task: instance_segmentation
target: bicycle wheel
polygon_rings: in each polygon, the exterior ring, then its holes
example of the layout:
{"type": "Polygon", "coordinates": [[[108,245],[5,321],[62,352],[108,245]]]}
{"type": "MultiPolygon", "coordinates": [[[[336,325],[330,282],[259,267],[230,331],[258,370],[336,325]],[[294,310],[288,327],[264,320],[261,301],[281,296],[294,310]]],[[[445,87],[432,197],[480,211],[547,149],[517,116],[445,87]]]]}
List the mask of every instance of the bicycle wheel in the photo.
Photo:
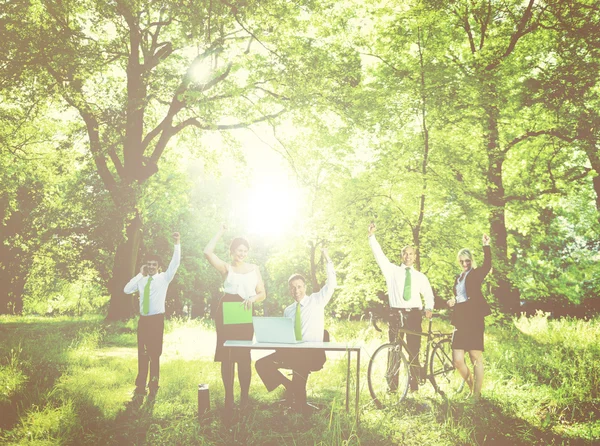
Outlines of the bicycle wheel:
{"type": "Polygon", "coordinates": [[[392,407],[397,404],[405,398],[408,391],[409,381],[409,368],[408,363],[402,349],[401,345],[389,343],[380,346],[371,357],[368,368],[368,383],[370,394],[377,408],[392,407]]]}
{"type": "Polygon", "coordinates": [[[443,339],[435,345],[431,354],[430,361],[430,379],[436,391],[442,396],[449,397],[462,391],[465,383],[461,376],[455,369],[452,358],[451,339],[443,339]]]}

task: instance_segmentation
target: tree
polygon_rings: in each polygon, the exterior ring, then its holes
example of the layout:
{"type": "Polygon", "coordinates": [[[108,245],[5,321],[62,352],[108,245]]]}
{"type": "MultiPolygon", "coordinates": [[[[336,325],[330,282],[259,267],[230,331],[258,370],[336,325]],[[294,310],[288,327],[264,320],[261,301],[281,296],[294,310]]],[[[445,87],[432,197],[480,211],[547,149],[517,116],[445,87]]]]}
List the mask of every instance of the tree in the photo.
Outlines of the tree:
{"type": "MultiPolygon", "coordinates": [[[[30,281],[45,282],[48,278],[31,275],[41,261],[53,266],[46,271],[53,282],[70,281],[86,267],[83,263],[90,248],[90,240],[87,236],[97,222],[91,223],[96,208],[92,206],[83,206],[81,201],[73,198],[83,190],[92,190],[92,185],[86,178],[86,160],[80,158],[70,148],[76,139],[76,132],[64,127],[64,122],[53,115],[52,111],[36,100],[32,102],[16,88],[4,91],[3,97],[8,99],[0,108],[0,180],[2,187],[0,194],[0,279],[4,285],[0,293],[0,314],[23,312],[23,293],[30,281]],[[23,107],[13,106],[20,100],[23,107]]],[[[32,297],[39,300],[45,297],[37,295],[32,297]]]]}
{"type": "Polygon", "coordinates": [[[119,216],[113,229],[126,228],[115,255],[110,291],[112,296],[109,319],[131,315],[131,301],[122,294],[123,283],[133,274],[142,239],[143,215],[137,207],[145,182],[158,171],[158,164],[166,149],[185,132],[234,129],[275,117],[282,111],[281,98],[269,89],[279,68],[256,71],[269,76],[256,78],[251,70],[274,58],[272,53],[250,46],[256,39],[244,23],[252,20],[253,14],[262,14],[280,6],[276,3],[237,3],[207,2],[203,3],[159,2],[144,3],[125,1],[110,3],[100,0],[91,0],[83,3],[46,1],[40,5],[31,2],[21,24],[37,41],[24,41],[25,48],[18,48],[29,57],[21,62],[30,69],[41,70],[50,76],[50,89],[58,94],[67,105],[77,111],[87,130],[88,148],[93,157],[97,172],[110,195],[119,216]]]}
{"type": "MultiPolygon", "coordinates": [[[[456,50],[449,53],[457,68],[472,87],[463,84],[464,92],[471,91],[463,100],[474,99],[477,116],[465,117],[481,129],[480,149],[486,155],[487,161],[483,172],[485,180],[485,191],[481,198],[489,205],[489,223],[495,254],[495,275],[497,286],[495,293],[507,311],[516,311],[519,303],[518,293],[512,286],[508,277],[511,266],[508,256],[508,237],[506,217],[507,205],[512,199],[506,189],[505,164],[509,152],[520,143],[528,139],[551,133],[551,128],[529,131],[526,127],[521,134],[515,134],[515,130],[533,124],[527,120],[519,122],[525,108],[512,91],[520,86],[514,74],[532,73],[537,62],[547,54],[537,41],[533,40],[534,33],[540,34],[547,15],[547,5],[531,0],[525,3],[519,2],[498,3],[488,2],[454,2],[443,9],[451,18],[453,28],[463,31],[463,38],[456,50]]],[[[439,7],[439,3],[433,2],[431,7],[439,7]]]]}

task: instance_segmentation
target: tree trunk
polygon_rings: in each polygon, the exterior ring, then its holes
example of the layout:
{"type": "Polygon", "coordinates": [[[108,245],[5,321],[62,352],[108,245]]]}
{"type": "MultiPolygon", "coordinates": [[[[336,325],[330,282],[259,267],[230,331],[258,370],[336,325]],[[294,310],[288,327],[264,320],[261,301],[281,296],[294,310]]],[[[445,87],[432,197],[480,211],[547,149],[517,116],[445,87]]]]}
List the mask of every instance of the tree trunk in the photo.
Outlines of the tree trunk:
{"type": "Polygon", "coordinates": [[[205,317],[206,313],[206,309],[207,307],[205,297],[208,294],[197,292],[192,297],[189,312],[190,318],[194,319],[200,317],[205,317]]]}
{"type": "Polygon", "coordinates": [[[515,312],[519,305],[519,297],[508,278],[510,267],[507,254],[507,232],[505,218],[505,209],[506,203],[503,182],[503,163],[505,159],[505,153],[499,146],[499,136],[498,125],[499,111],[496,105],[497,97],[493,86],[489,84],[487,93],[484,97],[486,102],[483,106],[487,116],[487,125],[485,137],[486,141],[488,158],[487,187],[486,191],[488,204],[491,208],[489,220],[490,228],[490,234],[495,251],[494,256],[494,275],[497,285],[493,292],[503,311],[510,313],[515,312]]]}
{"type": "Polygon", "coordinates": [[[580,123],[578,131],[578,138],[582,141],[583,147],[588,157],[592,168],[597,174],[592,180],[594,189],[596,196],[595,202],[599,222],[600,220],[600,155],[597,146],[597,139],[592,129],[584,131],[580,129],[585,126],[580,123]]]}
{"type": "Polygon", "coordinates": [[[593,187],[596,194],[596,206],[599,222],[600,220],[600,171],[599,174],[593,178],[593,187]]]}
{"type": "Polygon", "coordinates": [[[167,318],[176,317],[183,317],[184,314],[183,309],[183,302],[181,298],[182,293],[182,289],[181,285],[175,282],[172,282],[167,291],[166,299],[165,304],[165,315],[167,318]]]}
{"type": "MultiPolygon", "coordinates": [[[[0,264],[0,283],[4,284],[0,290],[0,314],[22,314],[23,308],[23,292],[27,279],[28,270],[32,267],[32,259],[25,257],[25,255],[15,255],[12,262],[9,257],[3,258],[0,264]]],[[[7,250],[11,255],[15,254],[15,250],[7,250]]]]}
{"type": "Polygon", "coordinates": [[[126,231],[126,240],[118,246],[115,255],[112,277],[109,283],[109,291],[111,295],[107,320],[123,320],[133,316],[136,312],[133,295],[126,295],[123,290],[128,281],[137,274],[137,264],[139,250],[143,239],[142,228],[142,222],[139,214],[137,214],[128,224],[126,231]]]}
{"type": "Polygon", "coordinates": [[[423,57],[423,49],[421,39],[421,31],[419,27],[418,38],[420,77],[420,82],[419,89],[421,102],[420,109],[421,126],[423,139],[423,154],[421,166],[421,177],[422,181],[421,194],[419,201],[419,214],[417,222],[412,231],[414,245],[416,253],[415,265],[417,270],[421,271],[420,235],[425,214],[427,186],[428,162],[428,158],[430,151],[429,133],[427,116],[428,104],[427,87],[425,67],[425,63],[423,57]]]}
{"type": "Polygon", "coordinates": [[[13,212],[3,223],[2,218],[8,205],[8,198],[5,194],[0,199],[0,244],[0,292],[0,314],[22,314],[23,308],[23,292],[29,272],[33,264],[33,253],[39,249],[39,238],[27,240],[32,232],[24,229],[29,226],[30,215],[37,203],[23,199],[29,195],[21,189],[19,194],[17,194],[19,210],[13,212]],[[27,250],[24,250],[9,239],[18,235],[27,241],[27,250]]]}

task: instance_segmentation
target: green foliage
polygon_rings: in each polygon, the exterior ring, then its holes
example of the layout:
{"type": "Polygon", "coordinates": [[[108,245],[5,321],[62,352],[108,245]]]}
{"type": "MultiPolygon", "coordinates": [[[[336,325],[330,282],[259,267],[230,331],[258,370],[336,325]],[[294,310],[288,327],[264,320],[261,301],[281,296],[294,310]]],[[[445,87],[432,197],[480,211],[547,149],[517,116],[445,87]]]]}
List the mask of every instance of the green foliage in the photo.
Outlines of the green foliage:
{"type": "MultiPolygon", "coordinates": [[[[264,276],[269,297],[258,311],[278,314],[288,301],[286,279],[294,270],[322,282],[323,272],[317,250],[328,243],[336,264],[340,286],[330,307],[338,316],[358,316],[377,303],[376,294],[386,288],[365,241],[366,225],[375,220],[383,249],[394,263],[402,246],[411,243],[419,247],[418,267],[427,274],[439,298],[448,298],[456,269],[454,254],[462,246],[477,250],[482,232],[493,234],[494,257],[490,300],[499,301],[515,287],[523,299],[578,303],[596,297],[600,282],[596,272],[600,194],[598,143],[598,49],[594,45],[596,9],[590,0],[562,3],[408,1],[399,6],[373,1],[292,2],[276,0],[240,3],[206,2],[113,3],[96,0],[54,3],[22,0],[8,4],[0,34],[0,48],[7,57],[0,69],[0,182],[0,279],[7,285],[0,294],[0,312],[62,313],[79,314],[105,310],[107,293],[124,301],[120,272],[140,264],[139,254],[158,252],[167,262],[171,252],[170,232],[178,230],[183,234],[184,260],[167,298],[168,315],[207,316],[219,297],[221,280],[204,260],[201,250],[222,221],[230,222],[232,234],[247,231],[239,209],[247,200],[254,173],[248,168],[252,147],[236,129],[252,126],[255,135],[283,157],[305,193],[293,232],[282,237],[255,237],[253,255],[264,276]],[[125,240],[125,222],[139,213],[144,239],[140,249],[116,250],[125,240]],[[217,170],[236,171],[219,178],[217,170]]],[[[227,250],[219,246],[219,254],[227,258],[227,250]]]]}
{"type": "Polygon", "coordinates": [[[24,386],[27,382],[27,378],[22,371],[22,362],[20,357],[22,352],[22,347],[19,345],[10,349],[6,364],[0,364],[0,389],[2,389],[0,396],[0,404],[7,404],[13,396],[18,393],[23,391],[24,386]]]}
{"type": "MultiPolygon", "coordinates": [[[[31,296],[31,288],[64,288],[91,267],[91,245],[102,246],[102,240],[92,230],[102,224],[97,207],[87,206],[84,202],[93,198],[93,180],[90,182],[87,160],[70,149],[76,138],[76,129],[71,129],[62,117],[43,104],[29,103],[30,110],[19,109],[9,102],[2,105],[0,112],[5,118],[0,129],[2,144],[0,151],[0,180],[3,186],[0,196],[0,274],[5,285],[0,295],[0,312],[20,312],[23,307],[23,294],[31,296]],[[35,279],[33,284],[28,280],[33,270],[35,279]]],[[[101,206],[102,194],[96,194],[96,205],[101,206]]],[[[36,300],[42,298],[43,292],[35,293],[36,300]]]]}

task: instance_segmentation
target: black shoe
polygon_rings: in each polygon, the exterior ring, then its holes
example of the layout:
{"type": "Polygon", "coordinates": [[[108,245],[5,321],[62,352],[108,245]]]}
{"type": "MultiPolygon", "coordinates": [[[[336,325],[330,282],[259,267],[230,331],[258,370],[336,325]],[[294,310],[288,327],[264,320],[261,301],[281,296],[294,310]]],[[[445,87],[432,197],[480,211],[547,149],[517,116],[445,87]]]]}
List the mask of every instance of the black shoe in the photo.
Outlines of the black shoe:
{"type": "Polygon", "coordinates": [[[418,412],[427,412],[431,410],[431,408],[427,403],[419,402],[421,403],[417,403],[416,408],[418,412]]]}

